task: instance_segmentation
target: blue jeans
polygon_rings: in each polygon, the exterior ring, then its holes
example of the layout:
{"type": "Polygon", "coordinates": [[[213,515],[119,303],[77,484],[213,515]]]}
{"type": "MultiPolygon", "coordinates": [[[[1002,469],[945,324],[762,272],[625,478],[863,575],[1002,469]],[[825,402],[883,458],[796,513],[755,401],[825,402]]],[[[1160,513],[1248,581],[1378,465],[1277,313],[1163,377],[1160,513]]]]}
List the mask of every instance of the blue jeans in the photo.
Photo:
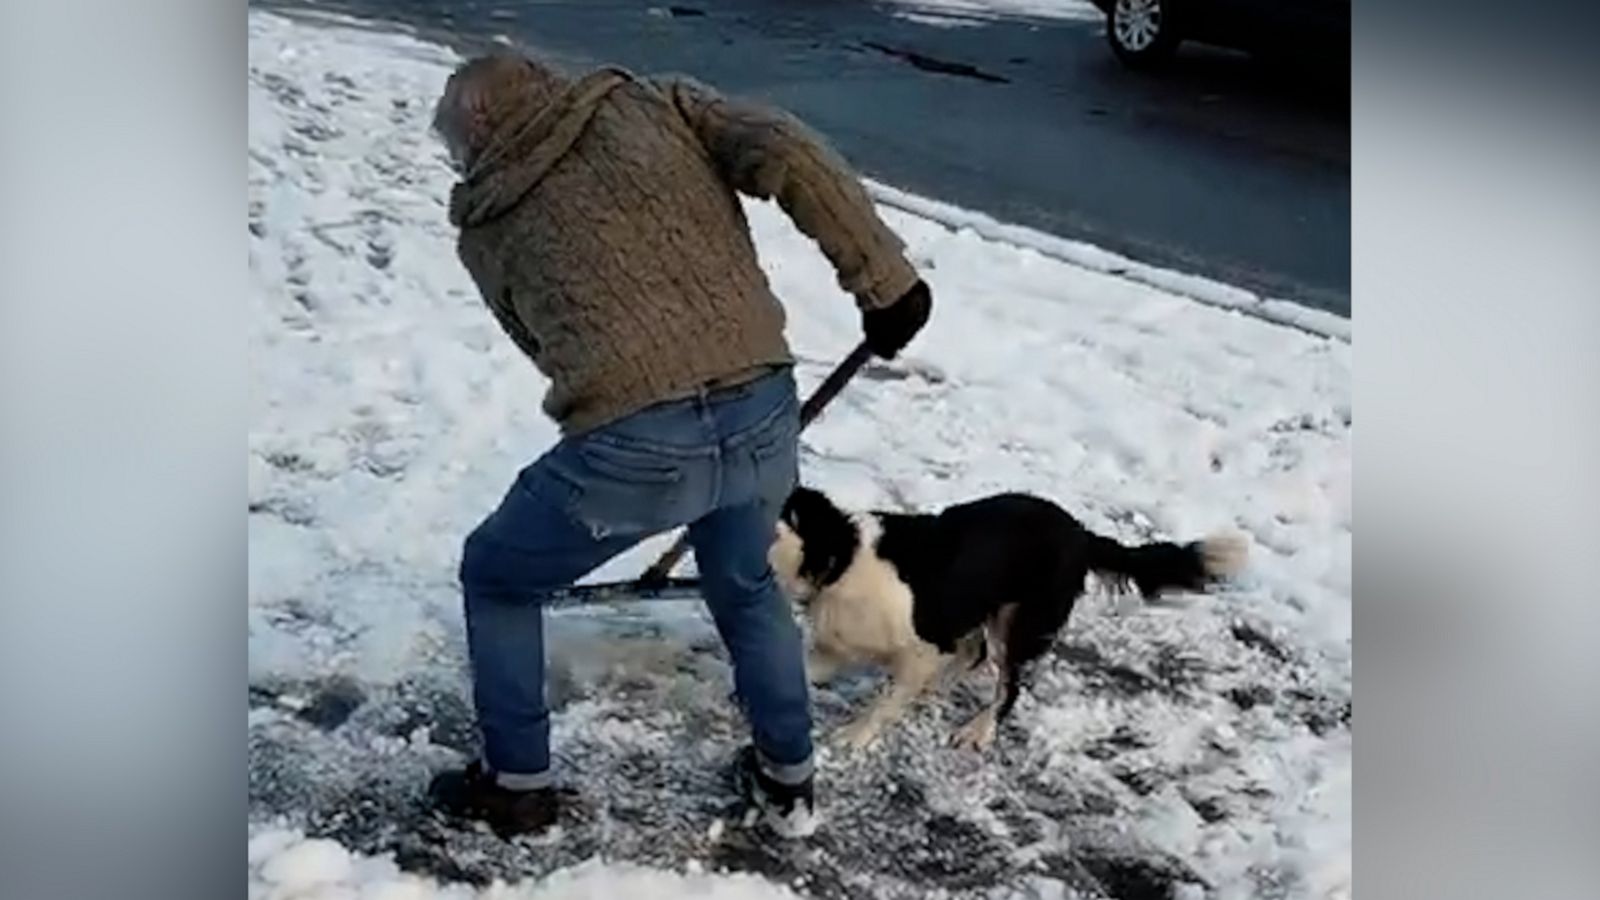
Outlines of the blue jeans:
{"type": "Polygon", "coordinates": [[[796,778],[810,774],[811,722],[801,636],[766,560],[778,513],[797,480],[798,405],[792,373],[785,369],[742,385],[657,405],[599,429],[565,439],[522,471],[496,510],[467,537],[460,567],[476,708],[488,768],[535,787],[549,770],[549,714],[546,704],[542,592],[568,585],[645,538],[686,524],[701,576],[703,595],[733,663],[736,690],[750,722],[756,746],[768,767],[796,778]]]}

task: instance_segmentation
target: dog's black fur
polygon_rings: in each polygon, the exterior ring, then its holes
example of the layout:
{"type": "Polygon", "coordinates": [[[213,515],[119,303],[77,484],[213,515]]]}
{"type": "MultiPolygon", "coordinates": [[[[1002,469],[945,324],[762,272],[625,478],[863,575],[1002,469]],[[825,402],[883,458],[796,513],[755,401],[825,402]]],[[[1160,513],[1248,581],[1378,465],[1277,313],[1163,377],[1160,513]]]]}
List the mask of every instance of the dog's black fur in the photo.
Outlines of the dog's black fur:
{"type": "MultiPolygon", "coordinates": [[[[1203,590],[1222,573],[1209,570],[1204,541],[1185,544],[1162,542],[1130,547],[1089,531],[1067,511],[1047,499],[1020,493],[1006,493],[952,506],[936,514],[872,513],[881,526],[874,550],[880,559],[892,565],[912,596],[912,625],[918,638],[946,654],[956,653],[959,644],[987,625],[1002,658],[996,719],[1005,717],[1015,702],[1023,668],[1047,651],[1084,590],[1090,571],[1117,588],[1134,587],[1148,599],[1168,590],[1203,590]]],[[[801,577],[820,591],[843,576],[857,552],[862,530],[824,494],[802,486],[791,494],[781,518],[802,540],[801,577]]]]}

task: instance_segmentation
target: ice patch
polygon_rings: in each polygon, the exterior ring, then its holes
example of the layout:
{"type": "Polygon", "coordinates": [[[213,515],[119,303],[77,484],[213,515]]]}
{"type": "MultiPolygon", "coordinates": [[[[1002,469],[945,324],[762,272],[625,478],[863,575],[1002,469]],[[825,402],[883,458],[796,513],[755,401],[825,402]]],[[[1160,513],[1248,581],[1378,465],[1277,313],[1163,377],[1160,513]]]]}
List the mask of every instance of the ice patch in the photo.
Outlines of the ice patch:
{"type": "Polygon", "coordinates": [[[553,873],[537,883],[497,883],[479,890],[465,885],[442,885],[434,880],[404,873],[389,858],[353,856],[331,841],[310,839],[290,829],[263,828],[251,834],[247,893],[256,900],[606,900],[617,897],[636,897],[654,900],[797,900],[794,891],[750,875],[710,875],[691,865],[685,873],[624,864],[608,864],[595,860],[553,873]]]}
{"type": "Polygon", "coordinates": [[[887,5],[902,7],[914,12],[903,14],[907,18],[919,14],[931,20],[927,24],[943,25],[952,22],[968,22],[1005,19],[1023,19],[1101,21],[1105,15],[1088,0],[879,0],[887,5]]]}

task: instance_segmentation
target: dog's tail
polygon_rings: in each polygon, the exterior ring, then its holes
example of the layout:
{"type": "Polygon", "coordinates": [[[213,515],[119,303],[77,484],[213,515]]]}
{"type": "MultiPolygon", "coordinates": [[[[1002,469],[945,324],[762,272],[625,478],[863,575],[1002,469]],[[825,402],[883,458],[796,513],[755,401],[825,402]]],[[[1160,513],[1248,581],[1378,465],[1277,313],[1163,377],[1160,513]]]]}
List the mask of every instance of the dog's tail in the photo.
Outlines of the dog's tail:
{"type": "Polygon", "coordinates": [[[1115,540],[1090,533],[1088,548],[1089,569],[1120,589],[1135,587],[1148,600],[1168,590],[1202,591],[1216,581],[1237,574],[1244,566],[1248,553],[1248,541],[1242,534],[1222,533],[1183,545],[1169,542],[1159,542],[1130,547],[1115,540]]]}

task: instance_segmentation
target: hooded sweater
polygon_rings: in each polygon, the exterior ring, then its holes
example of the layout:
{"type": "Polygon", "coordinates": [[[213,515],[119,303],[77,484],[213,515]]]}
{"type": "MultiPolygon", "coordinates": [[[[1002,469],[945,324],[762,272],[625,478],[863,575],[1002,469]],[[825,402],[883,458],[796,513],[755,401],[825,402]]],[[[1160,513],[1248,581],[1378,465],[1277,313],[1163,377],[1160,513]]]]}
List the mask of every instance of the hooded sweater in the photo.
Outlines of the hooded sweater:
{"type": "Polygon", "coordinates": [[[765,280],[737,193],[776,201],[834,265],[840,286],[864,309],[887,307],[911,289],[918,279],[896,235],[880,220],[861,183],[839,156],[792,116],[771,108],[731,100],[688,78],[639,79],[619,69],[604,69],[574,81],[537,66],[538,87],[497,126],[450,196],[450,221],[460,228],[458,253],[503,330],[551,382],[542,407],[568,435],[590,430],[666,400],[689,396],[702,389],[738,383],[793,360],[783,335],[785,312],[765,280]]]}

